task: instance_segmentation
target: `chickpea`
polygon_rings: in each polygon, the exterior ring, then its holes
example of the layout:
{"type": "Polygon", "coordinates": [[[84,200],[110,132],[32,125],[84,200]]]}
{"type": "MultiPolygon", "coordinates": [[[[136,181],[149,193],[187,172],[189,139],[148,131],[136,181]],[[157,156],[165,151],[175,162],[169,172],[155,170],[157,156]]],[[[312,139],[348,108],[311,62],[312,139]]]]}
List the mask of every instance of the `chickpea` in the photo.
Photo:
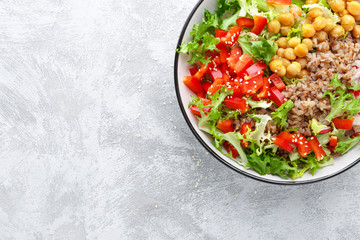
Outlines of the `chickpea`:
{"type": "Polygon", "coordinates": [[[351,1],[353,2],[349,2],[347,5],[347,9],[350,14],[355,15],[360,15],[360,3],[356,1],[351,1]]]}
{"type": "Polygon", "coordinates": [[[335,12],[340,12],[344,10],[345,8],[345,1],[343,0],[331,0],[333,1],[329,1],[329,3],[331,7],[331,9],[335,12]]]}
{"type": "Polygon", "coordinates": [[[353,16],[349,15],[346,15],[341,18],[341,26],[343,27],[345,31],[352,31],[355,25],[355,20],[353,16]]]}
{"type": "Polygon", "coordinates": [[[299,58],[294,61],[298,62],[300,64],[302,69],[306,67],[308,62],[305,58],[299,58]]]}
{"type": "Polygon", "coordinates": [[[313,41],[312,40],[308,38],[304,38],[302,41],[302,43],[306,45],[309,51],[312,50],[313,50],[313,41]]]}
{"type": "Polygon", "coordinates": [[[326,19],[326,25],[323,30],[327,32],[331,31],[335,26],[335,25],[333,20],[329,18],[330,19],[326,19]]]}
{"type": "Polygon", "coordinates": [[[286,70],[285,66],[281,66],[280,70],[277,72],[280,77],[281,77],[285,76],[286,72],[286,70]]]}
{"type": "Polygon", "coordinates": [[[345,33],[345,31],[343,27],[338,25],[330,32],[330,34],[331,36],[337,38],[343,36],[345,33]]]}
{"type": "Polygon", "coordinates": [[[277,42],[277,43],[280,48],[285,48],[283,49],[287,48],[287,39],[284,37],[280,37],[277,42]]]}
{"type": "Polygon", "coordinates": [[[275,19],[273,20],[272,20],[268,23],[267,28],[270,33],[274,33],[276,34],[280,32],[281,25],[279,21],[275,19]]]}
{"type": "Polygon", "coordinates": [[[302,12],[302,10],[299,6],[295,5],[293,5],[290,9],[289,13],[290,12],[296,19],[296,17],[300,17],[302,12]]]}
{"type": "Polygon", "coordinates": [[[277,55],[274,55],[271,59],[271,61],[279,60],[282,58],[277,55]]]}
{"type": "Polygon", "coordinates": [[[319,1],[320,0],[306,0],[305,4],[317,4],[319,1]]]}
{"type": "Polygon", "coordinates": [[[291,27],[286,27],[288,26],[284,27],[281,27],[281,31],[280,29],[281,33],[282,36],[287,36],[289,32],[291,29],[291,27]]]}
{"type": "Polygon", "coordinates": [[[309,38],[314,36],[315,34],[315,30],[313,25],[311,24],[304,24],[302,27],[302,36],[306,38],[309,38]]]}
{"type": "Polygon", "coordinates": [[[312,18],[308,17],[306,17],[304,23],[305,24],[312,24],[313,20],[312,18]]]}
{"type": "Polygon", "coordinates": [[[281,57],[282,59],[284,56],[285,49],[283,48],[278,48],[277,51],[277,56],[281,57]]]}
{"type": "Polygon", "coordinates": [[[295,20],[294,21],[294,16],[290,13],[282,13],[279,18],[279,22],[280,21],[282,25],[287,26],[291,26],[293,25],[295,20]]]}
{"type": "Polygon", "coordinates": [[[324,31],[319,31],[321,32],[317,32],[314,37],[320,42],[322,42],[328,40],[328,34],[324,31]]]}
{"type": "Polygon", "coordinates": [[[286,48],[284,54],[285,58],[292,61],[296,59],[296,54],[295,56],[294,49],[292,48],[286,48]]]}
{"type": "Polygon", "coordinates": [[[344,10],[340,12],[339,11],[339,16],[342,17],[345,15],[348,15],[349,13],[346,9],[344,10]]]}
{"type": "Polygon", "coordinates": [[[356,38],[360,38],[360,25],[356,25],[353,30],[352,32],[354,37],[356,38]]]}
{"type": "Polygon", "coordinates": [[[316,17],[314,21],[313,25],[316,31],[320,31],[321,30],[326,26],[326,19],[324,17],[320,16],[318,17],[316,17]]]}
{"type": "Polygon", "coordinates": [[[300,78],[304,78],[308,76],[310,76],[310,74],[308,70],[304,69],[303,69],[299,72],[301,73],[297,76],[300,78]]]}
{"type": "Polygon", "coordinates": [[[280,70],[283,65],[281,60],[279,59],[275,60],[274,60],[270,62],[269,66],[271,70],[272,71],[276,73],[280,71],[280,70]]]}
{"type": "Polygon", "coordinates": [[[294,52],[296,56],[302,58],[300,57],[304,57],[307,56],[308,52],[308,50],[307,45],[306,45],[302,43],[302,44],[297,45],[294,49],[294,52]]]}
{"type": "Polygon", "coordinates": [[[301,39],[297,37],[292,37],[288,42],[289,46],[293,48],[294,48],[299,44],[301,43],[301,39]]]}
{"type": "Polygon", "coordinates": [[[301,66],[298,62],[294,62],[292,63],[288,66],[286,70],[287,70],[287,74],[293,77],[294,77],[300,74],[301,70],[301,66]]]}
{"type": "Polygon", "coordinates": [[[283,58],[281,59],[284,67],[286,68],[292,63],[290,61],[285,58],[283,58]]]}
{"type": "Polygon", "coordinates": [[[320,17],[318,16],[323,16],[324,14],[323,10],[322,10],[319,8],[313,8],[308,12],[307,16],[313,18],[320,17]]]}

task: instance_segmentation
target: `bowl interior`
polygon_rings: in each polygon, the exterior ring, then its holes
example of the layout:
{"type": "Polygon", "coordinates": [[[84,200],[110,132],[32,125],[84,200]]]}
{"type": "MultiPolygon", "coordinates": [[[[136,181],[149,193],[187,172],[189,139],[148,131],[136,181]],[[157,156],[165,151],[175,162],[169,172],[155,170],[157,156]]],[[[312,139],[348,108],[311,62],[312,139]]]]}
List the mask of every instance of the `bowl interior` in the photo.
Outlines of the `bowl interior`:
{"type": "MultiPolygon", "coordinates": [[[[184,54],[176,54],[175,61],[175,85],[180,106],[186,120],[192,131],[205,148],[221,161],[235,170],[246,175],[259,180],[273,183],[288,184],[310,183],[325,179],[336,175],[346,170],[357,163],[360,159],[360,146],[355,147],[345,155],[335,157],[335,164],[324,168],[317,171],[314,176],[308,173],[304,174],[302,178],[294,180],[286,180],[274,175],[266,175],[262,176],[253,170],[251,169],[246,169],[236,163],[231,159],[225,156],[213,146],[211,136],[199,130],[197,126],[197,120],[190,111],[187,106],[191,100],[191,95],[194,95],[185,85],[182,81],[183,76],[190,75],[189,70],[190,65],[186,62],[191,58],[184,54]]],[[[190,33],[194,24],[201,22],[205,8],[212,12],[216,11],[217,5],[217,1],[213,0],[202,0],[196,5],[185,24],[179,39],[179,44],[186,42],[191,40],[190,33]]]]}

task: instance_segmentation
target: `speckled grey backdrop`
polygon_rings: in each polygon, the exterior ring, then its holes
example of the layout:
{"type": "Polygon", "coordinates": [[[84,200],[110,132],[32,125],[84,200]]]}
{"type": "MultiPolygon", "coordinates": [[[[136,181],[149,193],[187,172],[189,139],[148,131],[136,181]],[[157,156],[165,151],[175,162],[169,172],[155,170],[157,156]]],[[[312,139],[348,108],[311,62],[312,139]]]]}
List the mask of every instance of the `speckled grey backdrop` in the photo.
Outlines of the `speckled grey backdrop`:
{"type": "Polygon", "coordinates": [[[335,178],[311,185],[297,186],[279,186],[258,182],[238,174],[208,155],[189,130],[178,107],[173,84],[173,67],[174,51],[181,28],[197,0],[153,0],[149,1],[131,0],[27,0],[7,1],[0,1],[0,239],[55,239],[71,240],[94,239],[355,239],[360,238],[360,175],[358,166],[335,178]]]}

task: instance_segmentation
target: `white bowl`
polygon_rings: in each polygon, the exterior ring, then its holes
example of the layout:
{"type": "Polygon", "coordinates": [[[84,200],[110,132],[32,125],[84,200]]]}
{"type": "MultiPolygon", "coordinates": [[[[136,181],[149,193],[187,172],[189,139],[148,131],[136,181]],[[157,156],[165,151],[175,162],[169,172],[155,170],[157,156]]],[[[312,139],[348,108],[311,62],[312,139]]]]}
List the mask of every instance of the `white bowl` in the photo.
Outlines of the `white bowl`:
{"type": "MultiPolygon", "coordinates": [[[[359,145],[355,147],[345,155],[335,157],[335,164],[316,171],[314,176],[306,172],[302,178],[293,180],[288,180],[272,175],[260,175],[252,169],[246,169],[235,162],[231,159],[225,156],[213,146],[211,136],[199,130],[197,126],[197,120],[187,107],[191,99],[190,95],[194,95],[185,85],[182,81],[182,77],[189,75],[189,64],[186,62],[190,59],[188,55],[175,53],[175,65],[174,69],[175,73],[175,86],[179,104],[186,121],[194,134],[206,149],[215,157],[226,165],[240,173],[258,180],[271,183],[282,184],[298,184],[311,183],[330,178],[343,172],[350,168],[360,161],[360,147],[359,145]]],[[[193,9],[185,23],[179,39],[178,46],[180,46],[182,42],[187,42],[191,40],[190,33],[194,24],[201,22],[203,17],[205,8],[212,12],[216,11],[217,5],[217,0],[200,0],[193,9]]]]}

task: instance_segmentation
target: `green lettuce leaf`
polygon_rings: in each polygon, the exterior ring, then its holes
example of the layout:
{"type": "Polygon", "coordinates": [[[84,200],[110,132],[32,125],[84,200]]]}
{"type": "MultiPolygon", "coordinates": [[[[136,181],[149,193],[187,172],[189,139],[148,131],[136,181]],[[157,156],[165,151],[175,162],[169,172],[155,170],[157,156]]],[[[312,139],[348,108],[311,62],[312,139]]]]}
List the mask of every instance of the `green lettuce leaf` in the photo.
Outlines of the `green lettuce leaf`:
{"type": "Polygon", "coordinates": [[[312,129],[313,133],[316,135],[323,130],[327,128],[327,126],[322,124],[318,121],[316,119],[312,119],[309,124],[311,129],[312,129]]]}
{"type": "Polygon", "coordinates": [[[331,111],[325,119],[330,122],[335,116],[341,115],[344,117],[352,117],[360,112],[360,99],[354,97],[353,93],[348,92],[348,89],[352,89],[357,88],[357,86],[353,87],[343,88],[340,79],[338,78],[338,74],[337,73],[329,84],[334,86],[335,91],[327,90],[323,96],[329,96],[331,104],[331,111]]]}
{"type": "Polygon", "coordinates": [[[247,102],[248,104],[252,109],[257,108],[261,108],[266,109],[270,107],[273,103],[272,101],[268,102],[264,100],[259,101],[255,101],[249,98],[248,100],[247,98],[247,102]]]}
{"type": "Polygon", "coordinates": [[[297,83],[302,81],[303,79],[296,78],[292,78],[290,79],[285,76],[284,75],[283,80],[286,84],[286,85],[290,85],[297,84],[297,83]]]}
{"type": "Polygon", "coordinates": [[[289,100],[283,104],[273,112],[271,113],[273,121],[276,124],[282,128],[285,128],[287,124],[287,118],[289,111],[293,108],[294,104],[292,101],[293,100],[289,100]]]}
{"type": "Polygon", "coordinates": [[[249,35],[246,35],[239,37],[238,41],[243,51],[244,52],[250,55],[254,60],[258,61],[262,60],[264,62],[268,64],[271,60],[271,58],[275,55],[278,48],[277,46],[272,39],[267,40],[263,37],[259,36],[259,40],[257,41],[249,41],[249,35]]]}
{"type": "Polygon", "coordinates": [[[344,154],[346,153],[352,148],[356,145],[359,144],[360,139],[360,135],[358,136],[353,138],[349,138],[348,140],[343,141],[339,141],[334,151],[335,152],[342,154],[344,154]]]}

